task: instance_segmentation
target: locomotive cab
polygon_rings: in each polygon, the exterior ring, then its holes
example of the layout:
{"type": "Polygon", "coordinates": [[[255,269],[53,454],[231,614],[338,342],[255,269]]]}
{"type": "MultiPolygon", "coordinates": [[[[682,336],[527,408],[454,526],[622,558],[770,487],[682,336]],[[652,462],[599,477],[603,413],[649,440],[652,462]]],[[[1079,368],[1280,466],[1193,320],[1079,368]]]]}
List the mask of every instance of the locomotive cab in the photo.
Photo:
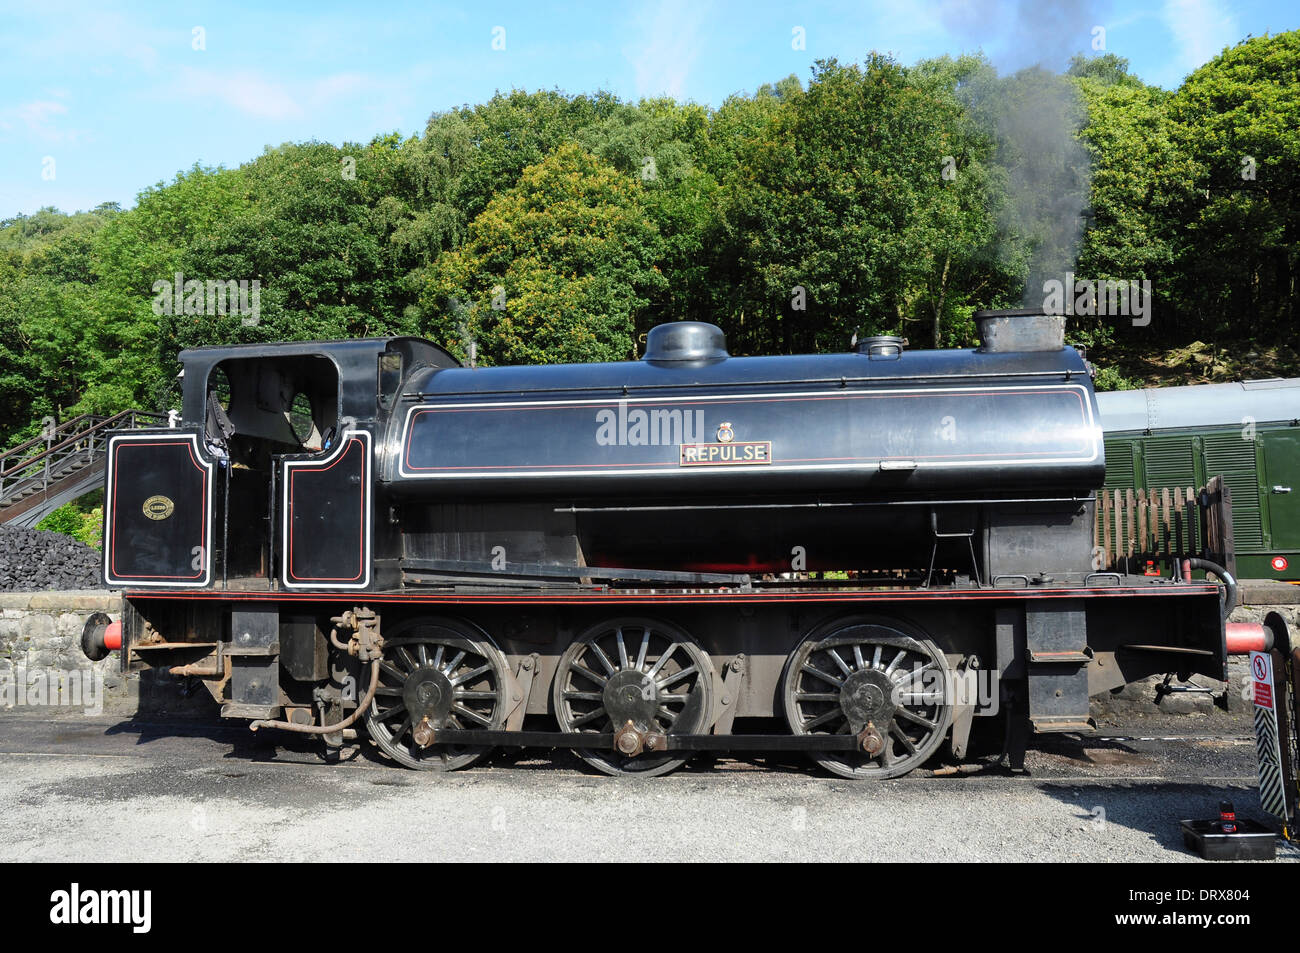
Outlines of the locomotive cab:
{"type": "Polygon", "coordinates": [[[110,454],[106,516],[106,581],[111,585],[158,585],[252,589],[335,584],[368,585],[371,553],[370,515],[362,510],[371,503],[374,434],[397,399],[404,369],[420,365],[451,366],[457,363],[438,348],[415,338],[214,347],[182,352],[183,404],[180,427],[115,436],[110,454]]]}

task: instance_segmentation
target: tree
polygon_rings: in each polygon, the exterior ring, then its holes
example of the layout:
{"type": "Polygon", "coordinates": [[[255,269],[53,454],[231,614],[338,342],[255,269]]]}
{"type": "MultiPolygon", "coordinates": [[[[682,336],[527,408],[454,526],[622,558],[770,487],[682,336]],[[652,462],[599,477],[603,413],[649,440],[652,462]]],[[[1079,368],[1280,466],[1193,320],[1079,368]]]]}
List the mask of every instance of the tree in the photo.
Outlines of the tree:
{"type": "Polygon", "coordinates": [[[478,359],[486,363],[532,363],[619,360],[635,357],[634,325],[637,317],[664,280],[655,267],[659,237],[646,216],[636,184],[577,145],[566,144],[524,171],[518,183],[492,200],[470,225],[463,248],[443,255],[432,268],[422,298],[426,336],[467,358],[469,341],[476,343],[478,359]]]}
{"type": "Polygon", "coordinates": [[[1191,171],[1177,214],[1176,234],[1181,306],[1188,313],[1204,315],[1204,326],[1234,336],[1277,334],[1294,339],[1300,242],[1300,30],[1273,36],[1250,38],[1220,54],[1190,75],[1169,101],[1173,140],[1190,161],[1191,171]]]}
{"type": "Polygon", "coordinates": [[[749,350],[790,352],[845,348],[852,332],[873,333],[902,329],[923,316],[933,339],[940,340],[945,317],[964,303],[955,286],[972,281],[980,294],[991,297],[1008,283],[1004,275],[991,282],[975,275],[999,269],[986,247],[995,233],[987,208],[984,163],[989,143],[963,120],[962,107],[953,94],[953,75],[937,68],[912,75],[887,57],[872,55],[862,67],[819,61],[807,90],[782,99],[738,150],[733,173],[728,176],[725,212],[744,301],[742,312],[727,317],[749,350]]]}
{"type": "MultiPolygon", "coordinates": [[[[1168,110],[1169,93],[1144,83],[1127,73],[1127,62],[1110,54],[1086,62],[1077,57],[1070,70],[1087,104],[1088,121],[1081,135],[1091,161],[1089,226],[1083,240],[1076,269],[1079,275],[1096,280],[1151,281],[1152,293],[1162,306],[1159,322],[1143,335],[1161,334],[1174,319],[1175,295],[1171,272],[1176,238],[1176,206],[1193,171],[1174,138],[1168,110]]],[[[1092,346],[1107,346],[1115,330],[1125,331],[1126,324],[1109,322],[1079,329],[1092,346]]]]}

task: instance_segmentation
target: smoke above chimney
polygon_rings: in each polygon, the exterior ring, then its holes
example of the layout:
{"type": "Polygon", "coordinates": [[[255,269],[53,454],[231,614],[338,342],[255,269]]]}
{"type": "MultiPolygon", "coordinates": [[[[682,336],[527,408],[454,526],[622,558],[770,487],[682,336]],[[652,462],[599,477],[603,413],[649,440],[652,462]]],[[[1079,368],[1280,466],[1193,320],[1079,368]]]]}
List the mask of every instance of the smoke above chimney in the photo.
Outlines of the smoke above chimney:
{"type": "Polygon", "coordinates": [[[1105,4],[1080,2],[1029,2],[1025,0],[977,0],[969,3],[944,2],[939,9],[943,24],[963,39],[983,45],[994,67],[979,71],[959,89],[972,118],[996,143],[995,165],[1005,186],[1006,199],[996,214],[1004,237],[999,250],[1004,264],[1026,271],[1022,305],[1041,306],[1044,281],[1058,280],[1075,266],[1090,198],[1090,157],[1077,135],[1087,121],[1087,108],[1073,83],[1056,71],[1065,69],[1071,55],[1090,49],[1099,26],[1103,27],[1105,4]]]}

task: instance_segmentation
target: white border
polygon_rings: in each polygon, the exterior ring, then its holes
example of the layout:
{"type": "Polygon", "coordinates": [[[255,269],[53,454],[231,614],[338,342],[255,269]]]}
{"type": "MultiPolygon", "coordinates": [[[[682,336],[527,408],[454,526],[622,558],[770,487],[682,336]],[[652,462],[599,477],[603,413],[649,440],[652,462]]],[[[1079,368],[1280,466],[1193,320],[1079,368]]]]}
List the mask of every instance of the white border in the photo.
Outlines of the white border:
{"type": "MultiPolygon", "coordinates": [[[[413,480],[473,480],[511,479],[520,477],[625,476],[680,476],[681,467],[584,470],[579,469],[523,470],[495,473],[474,470],[460,473],[431,473],[407,470],[405,461],[413,415],[424,410],[594,405],[651,403],[751,400],[771,398],[822,397],[868,397],[886,394],[930,394],[943,393],[968,394],[978,386],[892,389],[857,392],[842,389],[830,390],[718,395],[685,395],[677,397],[602,398],[567,400],[467,402],[414,405],[408,409],[403,425],[398,452],[398,476],[413,480]]],[[[1035,464],[1086,464],[1097,460],[1102,450],[1103,433],[1094,417],[1088,389],[1080,384],[1064,383],[1051,385],[1004,385],[1001,390],[1059,392],[1064,389],[1079,391],[1086,416],[1085,425],[1092,429],[1092,455],[1086,458],[1074,456],[1031,460],[1035,464]]],[[[862,462],[847,464],[769,465],[761,468],[762,473],[861,470],[872,465],[872,458],[863,458],[862,462]]],[[[934,462],[916,461],[915,469],[984,468],[1026,463],[1025,457],[958,462],[934,462]]],[[[709,467],[707,473],[752,472],[756,467],[744,465],[709,467]]]]}
{"type": "Polygon", "coordinates": [[[211,585],[215,536],[213,498],[215,486],[214,463],[205,459],[196,434],[177,434],[172,430],[140,434],[110,436],[107,450],[106,465],[107,480],[105,494],[105,534],[103,544],[103,578],[111,588],[205,588],[211,585]],[[111,575],[115,462],[114,452],[117,444],[125,441],[141,441],[182,443],[188,441],[192,444],[194,456],[207,472],[207,497],[204,502],[206,526],[204,536],[207,541],[203,575],[198,581],[168,582],[139,578],[116,578],[111,575]]]}
{"type": "Polygon", "coordinates": [[[343,432],[333,453],[326,458],[283,461],[281,477],[282,485],[281,583],[288,589],[365,589],[370,585],[371,565],[372,487],[372,457],[370,432],[363,430],[348,430],[343,432]],[[361,582],[334,582],[327,580],[306,583],[292,582],[289,571],[290,515],[289,497],[290,471],[293,467],[319,469],[331,464],[341,457],[353,438],[363,438],[363,495],[362,556],[364,571],[361,582]]]}

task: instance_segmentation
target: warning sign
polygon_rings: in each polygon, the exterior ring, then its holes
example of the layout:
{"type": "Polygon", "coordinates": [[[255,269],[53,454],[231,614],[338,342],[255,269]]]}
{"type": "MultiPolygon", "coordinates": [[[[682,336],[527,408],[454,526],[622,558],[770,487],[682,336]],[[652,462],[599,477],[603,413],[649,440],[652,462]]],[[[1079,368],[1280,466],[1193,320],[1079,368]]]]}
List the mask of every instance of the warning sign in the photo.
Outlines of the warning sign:
{"type": "Polygon", "coordinates": [[[1251,652],[1251,670],[1252,674],[1254,703],[1256,707],[1270,710],[1274,709],[1272,667],[1270,654],[1258,652],[1251,652]]]}
{"type": "Polygon", "coordinates": [[[1284,820],[1288,819],[1278,728],[1277,712],[1274,705],[1272,654],[1251,651],[1250,656],[1251,670],[1254,692],[1254,718],[1256,734],[1256,745],[1261,807],[1265,811],[1284,820]]]}

